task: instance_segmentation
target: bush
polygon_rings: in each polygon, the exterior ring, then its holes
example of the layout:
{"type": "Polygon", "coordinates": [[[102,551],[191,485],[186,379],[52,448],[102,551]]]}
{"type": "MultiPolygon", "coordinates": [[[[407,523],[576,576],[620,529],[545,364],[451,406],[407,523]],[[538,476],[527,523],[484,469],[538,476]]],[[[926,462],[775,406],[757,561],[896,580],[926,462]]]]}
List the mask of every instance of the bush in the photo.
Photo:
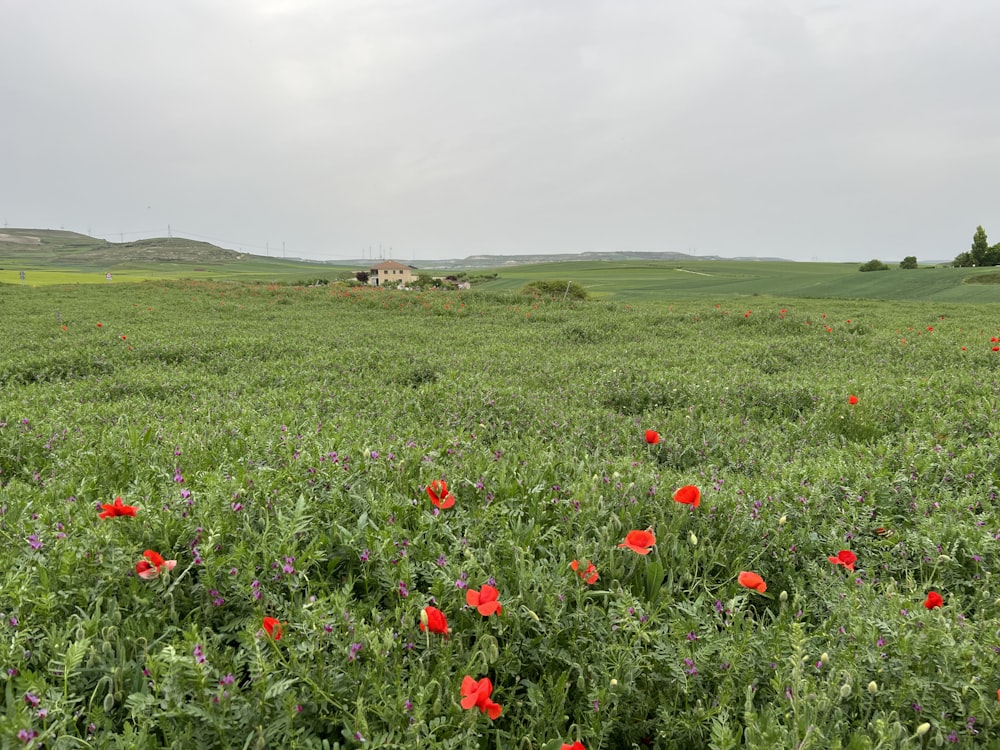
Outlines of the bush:
{"type": "Polygon", "coordinates": [[[566,297],[576,300],[587,300],[589,295],[584,287],[573,282],[562,280],[542,280],[529,283],[522,290],[522,294],[537,297],[543,297],[555,299],[561,299],[566,297]]]}
{"type": "Polygon", "coordinates": [[[889,267],[878,259],[873,259],[863,265],[858,269],[863,272],[876,271],[882,271],[889,270],[889,267]]]}

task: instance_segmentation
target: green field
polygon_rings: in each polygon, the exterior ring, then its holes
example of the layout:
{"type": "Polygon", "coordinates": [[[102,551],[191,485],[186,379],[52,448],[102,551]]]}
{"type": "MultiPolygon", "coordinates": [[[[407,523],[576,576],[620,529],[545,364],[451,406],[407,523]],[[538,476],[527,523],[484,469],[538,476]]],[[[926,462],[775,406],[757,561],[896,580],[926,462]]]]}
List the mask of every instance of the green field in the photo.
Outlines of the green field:
{"type": "Polygon", "coordinates": [[[56,748],[537,748],[555,750],[578,740],[589,750],[628,748],[794,748],[997,747],[1000,730],[998,439],[1000,388],[1000,305],[772,297],[670,295],[653,303],[603,300],[563,305],[511,295],[192,281],[2,287],[0,312],[9,332],[0,351],[0,677],[4,682],[0,745],[56,748]],[[502,612],[477,611],[467,594],[495,586],[502,612]],[[147,549],[177,563],[151,581],[136,575],[153,560],[147,549]],[[647,556],[622,544],[647,528],[656,538],[647,556]],[[484,678],[493,690],[464,704],[462,687],[484,678]],[[672,499],[684,485],[700,489],[699,507],[672,499]],[[136,516],[100,517],[117,496],[136,516]],[[742,572],[758,573],[767,590],[742,587],[742,572]]]}
{"type": "MultiPolygon", "coordinates": [[[[557,279],[579,283],[595,298],[625,302],[668,302],[679,299],[756,297],[842,298],[977,303],[1000,303],[1000,277],[993,268],[922,267],[914,270],[860,273],[859,264],[716,260],[642,262],[594,262],[572,261],[503,266],[495,269],[469,269],[470,275],[498,273],[497,279],[477,284],[476,289],[494,292],[518,292],[531,281],[557,279]]],[[[19,284],[19,272],[25,270],[25,285],[106,283],[105,274],[111,271],[114,283],[167,279],[233,280],[296,283],[317,279],[340,280],[363,268],[272,258],[243,254],[184,238],[164,238],[117,244],[71,232],[8,229],[6,235],[26,242],[0,241],[0,283],[19,284]]],[[[418,264],[421,271],[437,276],[455,273],[455,269],[434,269],[431,262],[418,264]]]]}
{"type": "Polygon", "coordinates": [[[524,284],[537,279],[562,279],[579,283],[595,296],[621,301],[650,302],[711,297],[726,298],[759,296],[813,298],[843,298],[969,302],[1000,302],[1000,284],[971,284],[970,280],[996,274],[994,269],[930,267],[906,270],[860,273],[857,264],[846,264],[708,260],[687,262],[621,263],[568,262],[506,267],[496,270],[502,277],[479,288],[494,291],[518,291],[524,284]]]}

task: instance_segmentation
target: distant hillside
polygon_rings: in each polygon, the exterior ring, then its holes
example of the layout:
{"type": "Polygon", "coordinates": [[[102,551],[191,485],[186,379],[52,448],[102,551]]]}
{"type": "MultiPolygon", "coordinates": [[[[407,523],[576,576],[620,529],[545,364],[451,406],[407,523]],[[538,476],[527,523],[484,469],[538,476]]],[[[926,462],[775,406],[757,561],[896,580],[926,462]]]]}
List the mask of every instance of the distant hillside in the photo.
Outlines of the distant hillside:
{"type": "Polygon", "coordinates": [[[138,240],[133,242],[115,243],[74,232],[56,230],[4,229],[0,234],[0,257],[10,262],[22,261],[42,263],[57,267],[100,267],[113,269],[120,266],[154,263],[217,264],[237,263],[254,257],[205,242],[173,237],[138,240]]]}
{"type": "Polygon", "coordinates": [[[431,265],[435,268],[498,268],[517,265],[579,261],[602,262],[652,261],[682,261],[727,260],[774,262],[789,262],[779,258],[756,258],[752,257],[734,258],[724,258],[712,255],[696,255],[678,252],[646,252],[608,251],[606,252],[588,252],[564,254],[496,255],[475,255],[464,258],[439,261],[429,261],[424,265],[431,265]]]}

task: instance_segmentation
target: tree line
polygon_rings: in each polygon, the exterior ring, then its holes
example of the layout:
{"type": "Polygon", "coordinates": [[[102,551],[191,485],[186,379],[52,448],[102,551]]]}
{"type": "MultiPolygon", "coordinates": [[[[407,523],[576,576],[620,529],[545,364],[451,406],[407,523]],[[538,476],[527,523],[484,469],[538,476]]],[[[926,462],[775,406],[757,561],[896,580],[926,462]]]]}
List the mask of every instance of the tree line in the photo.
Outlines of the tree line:
{"type": "Polygon", "coordinates": [[[987,239],[987,235],[981,224],[976,230],[970,250],[961,253],[953,260],[953,267],[994,266],[1000,265],[1000,243],[990,246],[987,239]]]}
{"type": "MultiPolygon", "coordinates": [[[[990,247],[985,229],[980,225],[976,230],[970,250],[959,254],[952,263],[952,267],[971,267],[994,266],[1000,265],[1000,242],[990,247]]],[[[873,259],[860,266],[859,270],[863,272],[889,270],[889,266],[877,259],[873,259]]],[[[900,269],[914,269],[918,267],[917,258],[913,256],[908,256],[899,263],[900,269]]]]}

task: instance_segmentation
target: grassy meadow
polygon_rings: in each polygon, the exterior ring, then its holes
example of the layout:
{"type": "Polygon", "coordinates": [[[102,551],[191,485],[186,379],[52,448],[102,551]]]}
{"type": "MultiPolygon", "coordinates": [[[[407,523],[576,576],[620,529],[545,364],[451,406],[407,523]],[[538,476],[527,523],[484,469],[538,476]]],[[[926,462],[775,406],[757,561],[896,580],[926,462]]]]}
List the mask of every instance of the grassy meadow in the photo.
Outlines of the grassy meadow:
{"type": "Polygon", "coordinates": [[[501,292],[515,292],[529,282],[541,279],[565,279],[581,284],[595,297],[622,302],[655,302],[670,299],[730,298],[745,296],[783,296],[799,298],[845,298],[976,303],[1000,303],[1000,277],[995,268],[922,267],[917,269],[861,273],[857,263],[804,263],[772,261],[703,260],[678,262],[588,262],[578,261],[510,266],[498,270],[500,278],[481,285],[480,289],[501,292]]]}
{"type": "MultiPolygon", "coordinates": [[[[563,304],[504,292],[414,292],[194,280],[0,287],[5,344],[0,350],[0,654],[0,745],[32,748],[364,748],[491,749],[1000,747],[1000,514],[997,509],[1000,408],[1000,304],[814,299],[792,278],[787,291],[755,296],[735,269],[715,289],[685,293],[685,272],[654,296],[563,304]]],[[[957,268],[853,275],[956,279],[957,268]]]]}

